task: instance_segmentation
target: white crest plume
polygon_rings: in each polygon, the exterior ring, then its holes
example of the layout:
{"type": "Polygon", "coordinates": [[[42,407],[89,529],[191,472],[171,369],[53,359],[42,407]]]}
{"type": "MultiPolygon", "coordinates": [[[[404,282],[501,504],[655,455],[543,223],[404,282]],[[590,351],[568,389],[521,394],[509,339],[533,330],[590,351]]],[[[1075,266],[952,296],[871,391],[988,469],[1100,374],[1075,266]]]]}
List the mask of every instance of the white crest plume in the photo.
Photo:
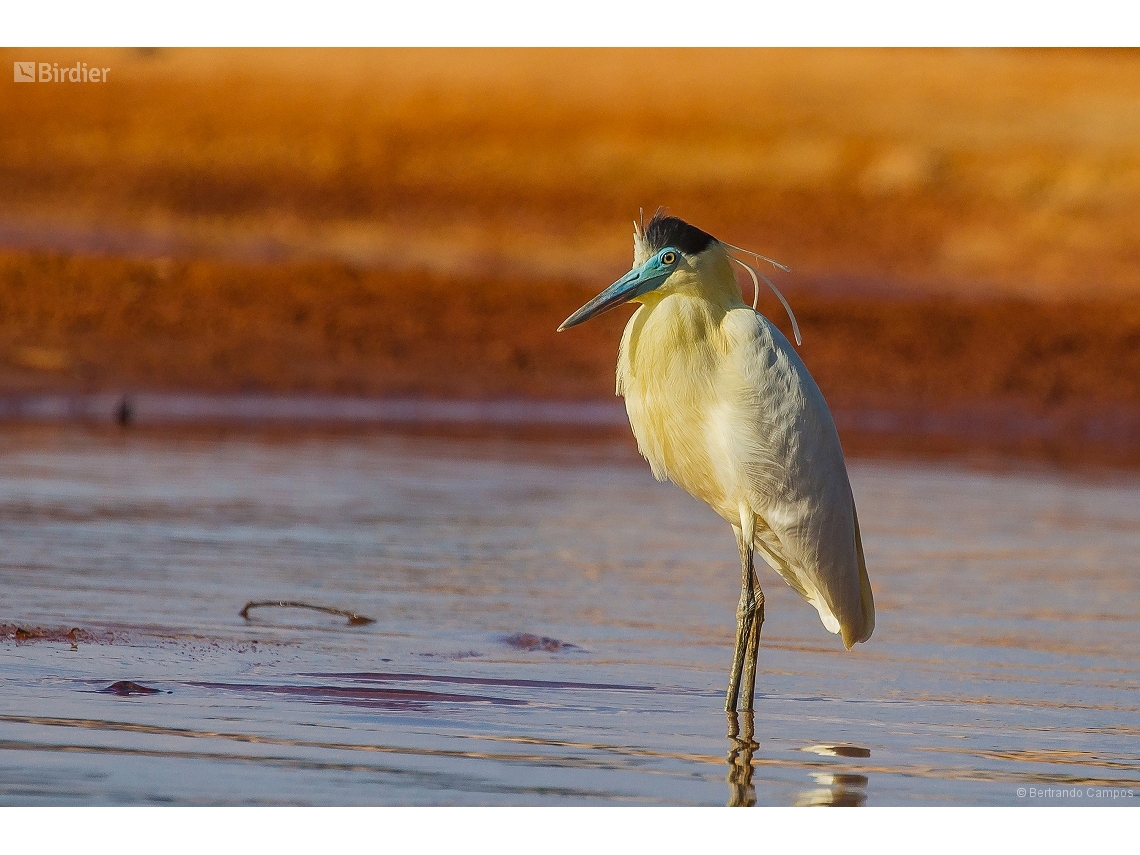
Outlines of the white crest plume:
{"type": "MultiPolygon", "coordinates": [[[[757,308],[758,302],[759,284],[757,277],[763,279],[779,300],[785,309],[791,323],[797,346],[802,346],[802,338],[798,324],[790,305],[776,286],[766,275],[751,265],[728,253],[729,258],[747,270],[751,276],[754,286],[753,309],[757,308]]],[[[751,255],[756,259],[767,262],[785,272],[790,272],[790,268],[783,264],[760,254],[727,243],[723,241],[719,241],[726,249],[751,255]]]]}
{"type": "Polygon", "coordinates": [[[639,218],[640,222],[634,220],[634,259],[633,263],[634,267],[639,266],[647,261],[650,255],[650,248],[647,241],[645,233],[644,212],[642,208],[639,208],[639,218]]]}

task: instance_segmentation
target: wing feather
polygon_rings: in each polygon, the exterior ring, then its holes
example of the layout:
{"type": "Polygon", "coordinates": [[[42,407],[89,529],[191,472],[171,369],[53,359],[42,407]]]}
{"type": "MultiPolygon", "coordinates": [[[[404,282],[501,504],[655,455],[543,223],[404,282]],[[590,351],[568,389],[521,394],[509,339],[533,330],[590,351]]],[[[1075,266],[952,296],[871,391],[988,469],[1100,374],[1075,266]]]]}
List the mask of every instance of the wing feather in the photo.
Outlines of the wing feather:
{"type": "Polygon", "coordinates": [[[747,503],[758,519],[756,544],[762,556],[786,581],[816,608],[828,630],[841,633],[846,647],[869,638],[874,625],[874,607],[864,559],[852,492],[837,431],[823,396],[801,359],[778,329],[751,309],[735,309],[726,315],[724,325],[730,358],[722,375],[729,410],[739,414],[730,427],[733,457],[744,464],[747,503]]]}

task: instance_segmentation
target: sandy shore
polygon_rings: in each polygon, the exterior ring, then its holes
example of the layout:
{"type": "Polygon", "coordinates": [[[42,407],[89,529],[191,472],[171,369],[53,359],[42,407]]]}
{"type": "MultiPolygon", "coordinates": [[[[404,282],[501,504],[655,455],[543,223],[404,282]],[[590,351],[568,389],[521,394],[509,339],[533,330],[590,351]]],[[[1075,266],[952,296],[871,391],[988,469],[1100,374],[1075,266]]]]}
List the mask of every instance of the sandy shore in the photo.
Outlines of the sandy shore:
{"type": "MultiPolygon", "coordinates": [[[[0,360],[0,390],[178,389],[218,392],[322,392],[382,397],[414,395],[449,398],[510,397],[585,399],[611,397],[617,343],[631,309],[620,309],[564,334],[554,332],[563,319],[608,283],[469,280],[355,269],[336,263],[249,265],[205,261],[157,262],[0,253],[0,360]]],[[[890,299],[800,291],[789,291],[803,331],[802,355],[830,400],[840,407],[931,408],[989,401],[1011,401],[1037,412],[1072,406],[1140,406],[1140,305],[1131,300],[1052,304],[1014,299],[971,301],[934,297],[890,299]]],[[[784,328],[788,322],[769,294],[760,309],[784,328]]]]}
{"type": "MultiPolygon", "coordinates": [[[[458,279],[357,269],[335,263],[248,265],[210,261],[158,262],[10,253],[0,255],[0,392],[6,395],[175,392],[223,395],[314,395],[378,399],[612,401],[616,346],[630,309],[617,310],[568,333],[555,333],[558,323],[606,284],[458,279]]],[[[805,336],[801,353],[853,443],[884,437],[953,436],[969,444],[1114,443],[1123,451],[1140,436],[1140,306],[1130,299],[1062,304],[1014,299],[965,301],[941,297],[881,298],[800,289],[789,293],[805,336]]],[[[760,308],[786,328],[778,304],[768,296],[760,308]]]]}

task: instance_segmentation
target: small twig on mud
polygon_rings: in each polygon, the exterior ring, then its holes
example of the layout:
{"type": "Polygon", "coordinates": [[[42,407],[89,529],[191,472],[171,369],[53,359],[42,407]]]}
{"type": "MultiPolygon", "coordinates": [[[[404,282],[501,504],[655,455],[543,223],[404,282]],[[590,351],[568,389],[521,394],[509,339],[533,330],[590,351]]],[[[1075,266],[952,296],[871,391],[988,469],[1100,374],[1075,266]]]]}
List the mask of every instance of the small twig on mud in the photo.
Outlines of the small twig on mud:
{"type": "Polygon", "coordinates": [[[349,626],[360,626],[374,623],[375,619],[347,610],[293,601],[249,601],[238,614],[243,618],[249,620],[249,609],[264,607],[300,608],[347,617],[349,626]]]}

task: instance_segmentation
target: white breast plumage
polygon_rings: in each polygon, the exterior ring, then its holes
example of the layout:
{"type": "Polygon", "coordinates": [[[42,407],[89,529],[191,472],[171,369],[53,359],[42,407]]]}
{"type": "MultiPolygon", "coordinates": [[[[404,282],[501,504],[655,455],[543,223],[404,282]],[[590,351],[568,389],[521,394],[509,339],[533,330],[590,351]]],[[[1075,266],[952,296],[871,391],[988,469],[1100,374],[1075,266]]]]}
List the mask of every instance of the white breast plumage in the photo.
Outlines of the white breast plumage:
{"type": "Polygon", "coordinates": [[[724,312],[700,298],[676,294],[642,305],[628,323],[619,352],[617,379],[639,448],[659,480],[670,480],[704,502],[739,530],[754,529],[754,544],[767,563],[816,608],[826,629],[843,635],[847,645],[868,637],[873,626],[873,603],[857,532],[854,504],[838,437],[821,393],[787,339],[769,322],[743,303],[724,312]]]}

